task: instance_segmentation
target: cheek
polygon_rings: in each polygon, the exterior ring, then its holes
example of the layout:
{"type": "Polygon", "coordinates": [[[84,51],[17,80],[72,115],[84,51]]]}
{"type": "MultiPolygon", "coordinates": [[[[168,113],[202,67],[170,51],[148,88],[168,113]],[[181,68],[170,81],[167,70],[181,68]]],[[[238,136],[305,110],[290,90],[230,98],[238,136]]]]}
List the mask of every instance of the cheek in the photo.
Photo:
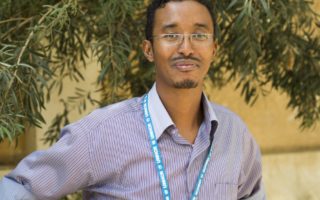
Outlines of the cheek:
{"type": "Polygon", "coordinates": [[[154,53],[162,57],[167,57],[176,51],[177,50],[173,47],[164,46],[158,43],[154,43],[154,53]]]}
{"type": "Polygon", "coordinates": [[[170,49],[166,49],[164,48],[162,49],[158,49],[160,50],[155,49],[154,54],[154,56],[155,62],[162,63],[168,62],[170,59],[172,55],[172,51],[171,53],[170,49]]]}
{"type": "Polygon", "coordinates": [[[214,53],[214,49],[211,49],[203,53],[203,59],[204,59],[206,63],[211,63],[213,61],[215,52],[214,53]]]}

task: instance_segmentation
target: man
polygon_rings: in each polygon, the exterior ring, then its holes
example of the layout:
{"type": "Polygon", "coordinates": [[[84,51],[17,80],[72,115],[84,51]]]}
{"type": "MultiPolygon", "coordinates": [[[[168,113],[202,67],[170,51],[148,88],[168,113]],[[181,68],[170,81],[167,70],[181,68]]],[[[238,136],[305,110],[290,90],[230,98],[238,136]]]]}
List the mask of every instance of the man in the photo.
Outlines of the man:
{"type": "Polygon", "coordinates": [[[216,52],[216,46],[213,39],[215,22],[210,4],[200,0],[165,1],[154,0],[148,8],[148,20],[146,30],[146,39],[143,43],[143,50],[147,59],[155,63],[156,73],[156,81],[151,90],[144,97],[135,98],[99,109],[79,121],[65,127],[62,131],[60,140],[48,150],[35,152],[22,160],[16,168],[2,180],[0,187],[1,196],[5,199],[57,199],[82,188],[84,199],[167,199],[233,200],[240,199],[261,200],[265,199],[261,181],[261,159],[259,149],[243,122],[235,114],[220,106],[210,103],[203,93],[203,81],[216,52]]]}

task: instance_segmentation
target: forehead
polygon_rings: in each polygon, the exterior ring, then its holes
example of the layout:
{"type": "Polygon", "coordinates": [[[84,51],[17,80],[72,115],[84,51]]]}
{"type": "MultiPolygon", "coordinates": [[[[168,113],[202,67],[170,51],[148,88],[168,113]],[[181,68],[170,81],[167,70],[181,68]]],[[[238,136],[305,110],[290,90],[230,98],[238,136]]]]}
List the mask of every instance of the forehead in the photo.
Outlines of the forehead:
{"type": "Polygon", "coordinates": [[[198,2],[194,0],[186,0],[184,1],[171,1],[165,4],[165,6],[160,8],[156,10],[155,14],[154,25],[154,32],[158,32],[166,28],[179,28],[183,29],[200,27],[208,29],[209,31],[213,31],[213,22],[210,14],[208,10],[205,6],[198,2]]]}

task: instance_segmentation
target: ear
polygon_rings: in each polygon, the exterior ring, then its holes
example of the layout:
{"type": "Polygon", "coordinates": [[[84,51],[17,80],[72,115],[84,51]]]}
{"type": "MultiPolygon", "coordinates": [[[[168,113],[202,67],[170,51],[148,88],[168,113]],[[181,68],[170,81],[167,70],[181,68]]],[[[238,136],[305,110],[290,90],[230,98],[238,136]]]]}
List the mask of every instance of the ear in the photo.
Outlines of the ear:
{"type": "Polygon", "coordinates": [[[148,61],[153,62],[154,60],[153,50],[152,43],[148,40],[144,40],[143,43],[143,50],[144,54],[148,61]]]}
{"type": "Polygon", "coordinates": [[[216,42],[214,42],[213,45],[212,57],[212,61],[214,61],[216,53],[218,49],[218,46],[216,42]]]}

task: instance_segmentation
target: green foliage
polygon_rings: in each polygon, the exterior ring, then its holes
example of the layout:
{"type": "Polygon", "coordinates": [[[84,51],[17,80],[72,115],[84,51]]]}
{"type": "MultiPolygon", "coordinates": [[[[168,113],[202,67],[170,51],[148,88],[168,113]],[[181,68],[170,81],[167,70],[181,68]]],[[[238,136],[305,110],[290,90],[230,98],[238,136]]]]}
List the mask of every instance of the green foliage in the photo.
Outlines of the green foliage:
{"type": "MultiPolygon", "coordinates": [[[[97,81],[98,91],[84,91],[78,89],[66,99],[61,99],[65,109],[58,113],[46,134],[46,142],[53,143],[62,126],[69,122],[68,117],[73,110],[84,111],[87,103],[101,106],[133,96],[141,95],[152,85],[154,73],[153,66],[144,59],[140,45],[144,38],[144,30],[146,6],[147,1],[135,1],[99,0],[91,1],[69,0],[15,1],[5,0],[0,2],[0,123],[0,141],[7,138],[11,141],[23,132],[25,123],[40,126],[45,122],[41,114],[50,98],[51,93],[55,88],[61,93],[64,87],[63,82],[66,78],[78,82],[85,80],[81,71],[86,71],[86,63],[91,57],[98,58],[100,71],[97,81]],[[102,99],[98,101],[92,98],[92,94],[97,92],[102,94],[102,99]]],[[[320,118],[320,66],[319,62],[320,46],[319,27],[319,16],[311,9],[312,1],[298,0],[279,0],[275,1],[259,0],[231,0],[227,1],[214,1],[218,18],[218,35],[219,51],[217,57],[209,73],[209,78],[220,88],[232,80],[238,80],[237,88],[241,89],[241,93],[247,103],[252,104],[262,95],[267,95],[271,88],[287,94],[289,98],[288,107],[297,111],[296,117],[301,120],[301,126],[305,128],[313,126],[320,118]]]]}
{"type": "Polygon", "coordinates": [[[218,4],[220,12],[219,23],[221,31],[220,42],[221,49],[218,56],[219,60],[214,65],[210,74],[213,82],[218,75],[213,74],[220,74],[220,78],[226,71],[229,76],[227,80],[238,78],[238,87],[242,88],[241,93],[244,97],[247,103],[254,103],[259,95],[266,95],[270,87],[279,91],[286,93],[289,97],[288,107],[295,109],[297,113],[296,117],[302,120],[301,125],[304,128],[310,127],[320,120],[320,115],[320,39],[319,35],[320,31],[315,25],[319,20],[319,16],[311,9],[312,1],[296,0],[288,0],[270,1],[270,4],[264,0],[254,1],[250,0],[240,1],[234,0],[230,2],[226,1],[220,2],[218,4]],[[318,30],[318,35],[314,34],[318,30]]]}

